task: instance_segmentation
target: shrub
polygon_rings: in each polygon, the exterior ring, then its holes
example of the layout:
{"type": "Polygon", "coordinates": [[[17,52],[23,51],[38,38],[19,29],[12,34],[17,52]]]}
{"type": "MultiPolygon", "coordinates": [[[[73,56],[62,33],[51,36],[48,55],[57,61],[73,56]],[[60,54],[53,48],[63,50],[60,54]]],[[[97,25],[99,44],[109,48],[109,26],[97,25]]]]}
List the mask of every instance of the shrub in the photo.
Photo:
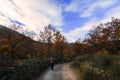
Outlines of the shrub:
{"type": "Polygon", "coordinates": [[[103,50],[101,51],[97,52],[99,53],[94,54],[94,61],[92,62],[96,63],[93,65],[100,68],[106,69],[110,66],[111,66],[113,62],[113,58],[111,54],[110,56],[106,50],[105,51],[103,50]],[[103,52],[103,53],[102,54],[102,52],[103,52]]]}
{"type": "Polygon", "coordinates": [[[111,80],[120,80],[120,64],[114,63],[107,71],[108,79],[111,80]]]}
{"type": "Polygon", "coordinates": [[[95,74],[97,73],[92,70],[88,69],[87,68],[84,72],[84,74],[82,78],[82,80],[101,80],[101,76],[99,74],[95,74]]]}
{"type": "Polygon", "coordinates": [[[92,55],[88,54],[84,55],[83,55],[76,57],[76,59],[75,60],[80,62],[84,62],[92,59],[92,55]]]}
{"type": "Polygon", "coordinates": [[[107,52],[109,51],[103,50],[100,51],[94,54],[94,56],[89,55],[85,55],[77,57],[73,62],[72,65],[73,69],[74,67],[82,79],[83,80],[119,80],[120,78],[120,55],[111,55],[107,52]]]}
{"type": "Polygon", "coordinates": [[[24,61],[24,63],[18,64],[11,69],[10,68],[6,68],[0,71],[0,80],[32,80],[32,78],[37,77],[49,66],[49,61],[48,60],[44,61],[46,60],[42,61],[37,61],[39,60],[35,61],[24,61]]]}

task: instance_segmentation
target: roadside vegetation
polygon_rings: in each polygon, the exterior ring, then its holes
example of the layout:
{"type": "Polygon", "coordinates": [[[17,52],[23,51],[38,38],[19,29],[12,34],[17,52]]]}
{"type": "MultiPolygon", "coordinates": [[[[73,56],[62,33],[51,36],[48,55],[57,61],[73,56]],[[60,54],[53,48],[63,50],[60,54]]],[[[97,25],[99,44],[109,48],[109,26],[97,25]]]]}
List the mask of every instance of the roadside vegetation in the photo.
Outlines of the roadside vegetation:
{"type": "Polygon", "coordinates": [[[54,55],[55,57],[55,64],[59,63],[64,61],[71,60],[71,59],[73,55],[72,54],[69,58],[69,50],[66,50],[70,47],[68,42],[66,38],[57,30],[51,25],[45,26],[44,31],[40,31],[39,34],[36,35],[33,31],[30,32],[26,30],[24,30],[22,26],[18,25],[13,25],[7,26],[10,28],[8,28],[4,26],[0,25],[1,29],[0,27],[0,80],[31,80],[39,76],[40,76],[41,73],[50,66],[50,62],[49,60],[51,55],[54,55]],[[34,40],[34,38],[37,38],[37,41],[34,40]],[[20,32],[17,32],[18,31],[20,32]]]}
{"type": "MultiPolygon", "coordinates": [[[[79,79],[84,80],[119,80],[120,78],[120,46],[120,19],[112,18],[112,21],[104,24],[101,24],[93,30],[89,32],[89,38],[84,41],[84,44],[85,42],[87,46],[86,47],[85,53],[82,55],[77,56],[75,60],[72,62],[72,66],[74,70],[78,72],[79,78],[79,79]]],[[[81,52],[83,51],[81,48],[81,52]]]]}
{"type": "Polygon", "coordinates": [[[118,56],[109,55],[103,54],[102,55],[102,50],[101,52],[100,50],[101,54],[94,53],[96,54],[91,56],[92,55],[88,55],[90,54],[84,55],[78,57],[72,62],[72,66],[75,71],[77,71],[78,74],[75,75],[79,75],[79,77],[78,78],[82,80],[119,80],[120,78],[120,73],[119,75],[120,71],[120,62],[119,58],[120,60],[120,55],[118,56]]]}

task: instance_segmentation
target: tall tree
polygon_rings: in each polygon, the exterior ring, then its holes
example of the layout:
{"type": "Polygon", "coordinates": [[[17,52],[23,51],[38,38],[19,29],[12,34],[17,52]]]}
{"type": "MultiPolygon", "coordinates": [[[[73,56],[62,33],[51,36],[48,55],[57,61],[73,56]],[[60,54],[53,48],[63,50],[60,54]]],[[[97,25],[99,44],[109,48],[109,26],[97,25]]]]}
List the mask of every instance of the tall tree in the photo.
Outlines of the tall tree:
{"type": "Polygon", "coordinates": [[[63,52],[66,46],[67,42],[67,41],[63,35],[58,31],[57,30],[55,34],[54,34],[53,47],[52,47],[53,49],[53,53],[59,58],[63,59],[63,52]]]}
{"type": "Polygon", "coordinates": [[[45,56],[50,56],[51,54],[51,50],[53,38],[53,34],[54,34],[56,30],[55,29],[52,25],[47,25],[49,26],[45,26],[44,31],[40,31],[39,36],[39,42],[40,42],[42,46],[40,47],[41,49],[41,53],[45,56]]]}

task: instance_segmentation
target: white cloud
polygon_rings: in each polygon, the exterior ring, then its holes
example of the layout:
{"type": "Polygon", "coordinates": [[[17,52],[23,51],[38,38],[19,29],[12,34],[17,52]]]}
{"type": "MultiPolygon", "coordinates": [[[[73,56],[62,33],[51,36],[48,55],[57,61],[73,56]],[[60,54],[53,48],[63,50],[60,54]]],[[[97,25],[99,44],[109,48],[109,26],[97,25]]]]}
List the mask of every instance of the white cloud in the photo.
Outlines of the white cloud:
{"type": "Polygon", "coordinates": [[[120,18],[120,13],[119,9],[120,11],[120,6],[115,6],[117,7],[114,7],[107,11],[107,13],[105,13],[104,17],[102,19],[96,18],[94,17],[90,19],[91,20],[86,23],[81,27],[82,26],[75,28],[77,29],[72,30],[68,33],[64,33],[66,37],[68,37],[70,42],[73,42],[80,38],[82,41],[86,36],[86,35],[90,30],[95,28],[95,27],[101,23],[105,23],[109,21],[111,21],[111,17],[120,18]]]}
{"type": "Polygon", "coordinates": [[[96,12],[98,8],[100,10],[101,9],[105,9],[110,7],[116,3],[116,0],[100,0],[98,1],[97,1],[89,6],[81,15],[81,17],[88,17],[96,13],[95,10],[96,12]]]}
{"type": "Polygon", "coordinates": [[[120,6],[116,6],[107,11],[102,19],[98,19],[100,20],[97,22],[101,23],[105,23],[109,21],[111,21],[112,16],[113,17],[116,18],[120,18],[120,13],[119,9],[120,11],[120,6]]]}
{"type": "Polygon", "coordinates": [[[95,0],[88,0],[90,1],[86,0],[82,1],[78,0],[74,0],[70,3],[72,4],[67,5],[65,11],[70,12],[72,12],[79,13],[80,17],[89,17],[95,14],[96,12],[95,11],[99,9],[99,11],[103,9],[106,9],[114,5],[117,1],[118,0],[99,0],[93,1],[95,0]]]}
{"type": "Polygon", "coordinates": [[[14,20],[19,21],[27,26],[27,29],[35,31],[43,29],[45,25],[51,24],[57,26],[61,26],[63,24],[62,19],[62,13],[61,8],[54,2],[56,1],[50,0],[0,0],[0,12],[5,15],[1,17],[3,17],[4,17],[4,22],[3,19],[3,18],[0,18],[0,19],[2,22],[0,22],[0,24],[4,24],[3,25],[11,21],[8,20],[14,20]]]}
{"type": "Polygon", "coordinates": [[[65,11],[70,12],[77,12],[78,10],[78,6],[79,6],[77,2],[77,0],[75,0],[71,2],[71,4],[66,6],[65,11]]]}
{"type": "Polygon", "coordinates": [[[105,16],[107,17],[111,17],[120,18],[120,6],[117,6],[109,10],[105,16]]]}
{"type": "Polygon", "coordinates": [[[73,30],[72,30],[68,33],[62,33],[70,40],[68,41],[73,42],[80,38],[82,41],[84,39],[86,35],[91,29],[95,28],[95,26],[99,24],[98,22],[99,20],[95,18],[91,18],[93,19],[91,20],[83,25],[84,26],[80,26],[73,30]]]}

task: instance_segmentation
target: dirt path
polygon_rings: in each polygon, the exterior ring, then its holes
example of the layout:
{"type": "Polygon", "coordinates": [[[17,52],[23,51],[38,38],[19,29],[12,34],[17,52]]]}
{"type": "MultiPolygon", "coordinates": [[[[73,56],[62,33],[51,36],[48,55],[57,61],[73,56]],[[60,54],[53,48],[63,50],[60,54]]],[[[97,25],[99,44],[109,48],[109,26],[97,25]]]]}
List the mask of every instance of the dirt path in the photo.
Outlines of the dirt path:
{"type": "Polygon", "coordinates": [[[49,68],[46,72],[42,74],[43,75],[36,80],[77,80],[76,77],[76,76],[72,70],[70,69],[69,64],[58,64],[60,65],[55,65],[54,68],[54,70],[52,70],[49,68]]]}

